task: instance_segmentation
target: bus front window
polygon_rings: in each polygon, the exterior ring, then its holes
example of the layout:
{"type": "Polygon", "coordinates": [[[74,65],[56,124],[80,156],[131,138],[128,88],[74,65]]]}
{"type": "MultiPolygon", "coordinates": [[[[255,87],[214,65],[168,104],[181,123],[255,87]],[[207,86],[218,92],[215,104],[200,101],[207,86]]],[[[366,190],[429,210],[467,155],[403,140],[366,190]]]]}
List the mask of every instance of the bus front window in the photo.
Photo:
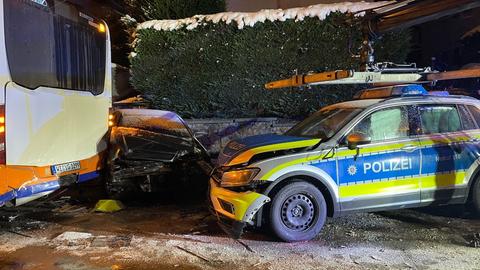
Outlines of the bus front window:
{"type": "Polygon", "coordinates": [[[8,64],[12,80],[17,84],[30,89],[35,89],[39,87],[48,87],[91,92],[96,95],[101,94],[104,88],[106,67],[106,31],[99,31],[102,23],[79,11],[76,7],[57,0],[40,2],[36,1],[4,0],[5,40],[8,64]]]}

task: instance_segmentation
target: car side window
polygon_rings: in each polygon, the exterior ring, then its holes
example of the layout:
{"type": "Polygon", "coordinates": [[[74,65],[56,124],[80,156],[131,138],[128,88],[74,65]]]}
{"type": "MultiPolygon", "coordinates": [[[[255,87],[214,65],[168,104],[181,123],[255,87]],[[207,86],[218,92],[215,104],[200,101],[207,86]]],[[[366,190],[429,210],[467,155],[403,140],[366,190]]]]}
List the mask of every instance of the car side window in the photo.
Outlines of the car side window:
{"type": "Polygon", "coordinates": [[[473,119],[477,125],[477,127],[480,127],[480,110],[477,106],[471,105],[467,105],[467,107],[473,118],[473,119]]]}
{"type": "Polygon", "coordinates": [[[458,107],[461,119],[463,126],[463,130],[471,130],[478,129],[477,123],[476,122],[472,115],[469,111],[466,106],[462,105],[459,105],[458,107]]]}
{"type": "Polygon", "coordinates": [[[361,134],[370,138],[372,142],[394,139],[404,138],[409,136],[410,130],[407,111],[405,107],[401,106],[402,107],[395,107],[376,111],[360,121],[349,134],[361,134]]]}
{"type": "Polygon", "coordinates": [[[428,135],[429,134],[440,133],[453,132],[460,131],[462,128],[460,118],[457,109],[455,105],[423,105],[418,107],[419,109],[420,119],[422,127],[422,134],[428,135]]]}

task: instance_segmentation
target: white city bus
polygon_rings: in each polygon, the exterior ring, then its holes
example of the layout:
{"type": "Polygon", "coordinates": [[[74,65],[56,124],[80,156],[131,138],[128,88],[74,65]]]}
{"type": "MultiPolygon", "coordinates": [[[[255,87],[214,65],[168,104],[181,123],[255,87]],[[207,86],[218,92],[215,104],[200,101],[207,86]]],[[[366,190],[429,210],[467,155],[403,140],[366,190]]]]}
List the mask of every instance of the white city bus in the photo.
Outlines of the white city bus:
{"type": "Polygon", "coordinates": [[[76,7],[59,0],[0,0],[0,104],[0,205],[19,205],[50,193],[63,186],[96,178],[101,167],[103,154],[107,146],[104,139],[108,131],[109,108],[111,107],[111,65],[109,33],[105,23],[82,12],[76,7]]]}

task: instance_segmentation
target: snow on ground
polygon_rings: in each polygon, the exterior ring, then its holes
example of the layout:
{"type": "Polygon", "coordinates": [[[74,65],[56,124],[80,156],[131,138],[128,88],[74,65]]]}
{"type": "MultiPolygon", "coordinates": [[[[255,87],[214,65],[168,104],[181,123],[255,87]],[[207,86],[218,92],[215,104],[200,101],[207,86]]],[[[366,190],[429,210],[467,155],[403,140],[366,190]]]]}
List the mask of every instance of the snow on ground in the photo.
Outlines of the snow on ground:
{"type": "Polygon", "coordinates": [[[8,216],[18,214],[7,211],[6,227],[0,227],[0,269],[66,269],[73,270],[134,269],[138,270],[157,269],[232,269],[242,270],[283,269],[480,269],[479,249],[472,246],[472,238],[480,229],[480,221],[472,218],[458,207],[445,207],[427,210],[404,210],[376,213],[360,213],[328,220],[319,238],[310,242],[290,243],[280,242],[261,231],[248,231],[239,242],[228,237],[219,229],[215,218],[208,213],[208,208],[197,203],[191,205],[149,204],[136,204],[122,211],[110,214],[88,212],[37,212],[26,209],[19,218],[9,222],[8,216]],[[31,228],[27,224],[39,219],[43,225],[31,228]]]}
{"type": "MultiPolygon", "coordinates": [[[[330,4],[321,4],[305,7],[286,9],[265,9],[258,12],[226,12],[209,15],[198,15],[188,18],[177,20],[154,20],[145,22],[138,25],[137,30],[153,28],[153,29],[167,31],[174,31],[185,27],[188,30],[192,30],[207,22],[217,23],[222,22],[229,24],[235,22],[240,30],[247,26],[253,27],[256,23],[268,21],[284,21],[289,19],[293,19],[300,22],[306,18],[312,18],[316,17],[322,21],[329,15],[334,12],[349,13],[355,13],[370,9],[381,7],[394,2],[395,1],[382,1],[380,2],[342,2],[330,4]]],[[[362,12],[357,15],[363,15],[362,12]]]]}

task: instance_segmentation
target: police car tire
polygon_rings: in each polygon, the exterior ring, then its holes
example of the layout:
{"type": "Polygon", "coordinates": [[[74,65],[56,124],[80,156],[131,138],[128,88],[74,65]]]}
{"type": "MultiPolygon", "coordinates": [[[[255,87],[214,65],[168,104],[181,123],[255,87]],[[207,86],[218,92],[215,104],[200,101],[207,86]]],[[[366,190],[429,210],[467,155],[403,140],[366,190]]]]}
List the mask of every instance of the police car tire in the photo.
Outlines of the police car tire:
{"type": "Polygon", "coordinates": [[[480,179],[476,179],[478,180],[474,183],[472,193],[472,203],[473,209],[479,217],[480,215],[480,179]]]}
{"type": "Polygon", "coordinates": [[[307,241],[314,238],[319,234],[325,223],[327,215],[327,207],[325,199],[320,190],[310,183],[304,182],[294,182],[283,187],[273,198],[269,213],[270,226],[274,234],[279,238],[287,242],[307,241]],[[282,208],[288,199],[297,196],[305,196],[307,201],[312,203],[314,209],[313,214],[313,219],[310,225],[307,229],[298,231],[299,230],[294,230],[288,227],[282,218],[283,213],[282,208]]]}

